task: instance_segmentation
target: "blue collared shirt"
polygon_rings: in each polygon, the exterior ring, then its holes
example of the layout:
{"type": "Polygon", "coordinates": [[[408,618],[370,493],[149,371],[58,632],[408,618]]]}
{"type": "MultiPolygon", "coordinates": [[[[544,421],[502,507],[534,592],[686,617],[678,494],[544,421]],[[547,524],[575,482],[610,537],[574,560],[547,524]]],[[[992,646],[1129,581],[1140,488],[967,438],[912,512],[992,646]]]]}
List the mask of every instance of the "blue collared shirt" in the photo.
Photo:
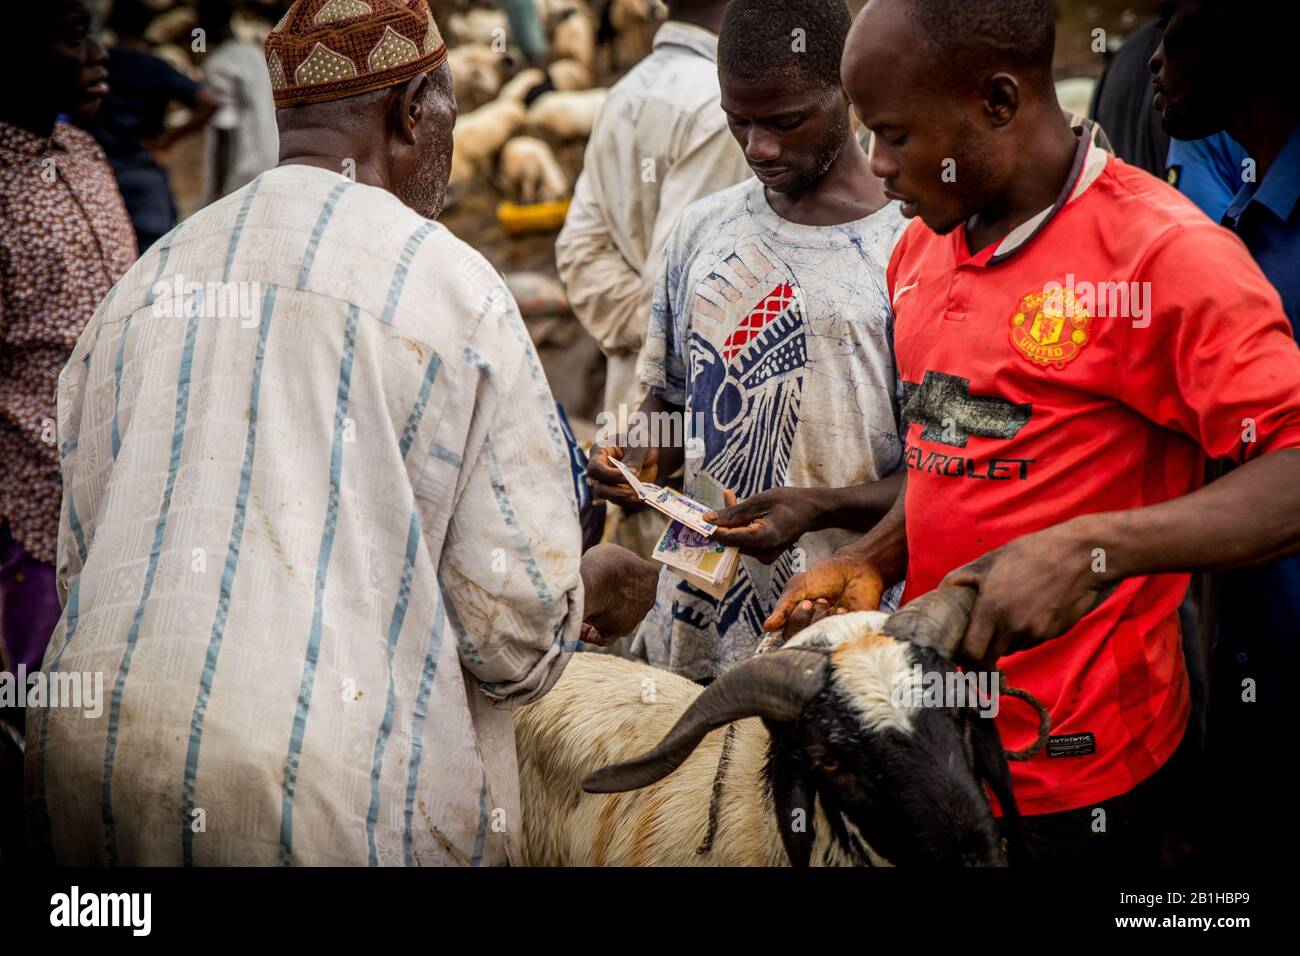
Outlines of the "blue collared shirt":
{"type": "MultiPolygon", "coordinates": [[[[1289,663],[1295,660],[1296,646],[1300,638],[1300,554],[1276,562],[1220,575],[1220,624],[1216,649],[1229,669],[1223,685],[1239,687],[1241,676],[1252,676],[1261,681],[1261,699],[1283,708],[1296,697],[1285,677],[1289,663]]],[[[1232,200],[1220,222],[1238,233],[1262,270],[1279,293],[1295,334],[1300,335],[1300,128],[1296,128],[1262,180],[1244,184],[1232,200]]]]}
{"type": "Polygon", "coordinates": [[[1220,221],[1242,183],[1243,161],[1247,156],[1245,149],[1224,131],[1201,139],[1190,141],[1171,139],[1167,157],[1168,181],[1194,203],[1214,221],[1220,221]]]}
{"type": "Polygon", "coordinates": [[[1222,217],[1221,223],[1235,231],[1247,245],[1260,268],[1278,291],[1295,333],[1300,337],[1300,125],[1297,126],[1261,181],[1245,183],[1235,196],[1222,217]]]}

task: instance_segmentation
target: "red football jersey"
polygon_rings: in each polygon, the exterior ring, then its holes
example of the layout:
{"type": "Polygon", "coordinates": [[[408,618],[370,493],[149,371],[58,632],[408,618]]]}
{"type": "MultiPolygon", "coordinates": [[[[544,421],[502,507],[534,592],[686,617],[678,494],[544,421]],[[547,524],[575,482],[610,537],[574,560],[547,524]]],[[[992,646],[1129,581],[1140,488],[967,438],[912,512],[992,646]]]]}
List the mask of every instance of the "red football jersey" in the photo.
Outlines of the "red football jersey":
{"type": "MultiPolygon", "coordinates": [[[[1189,493],[1202,484],[1206,455],[1242,462],[1279,448],[1300,447],[1300,355],[1278,297],[1241,242],[1161,181],[1106,154],[1082,139],[1069,184],[1056,204],[999,242],[971,255],[962,226],[943,237],[914,221],[896,246],[887,275],[896,317],[896,353],[905,396],[908,570],[904,601],[933,589],[948,572],[1018,537],[1084,514],[1140,508],[1189,493]]],[[[1001,659],[1009,684],[1029,690],[1051,711],[1053,747],[1011,767],[1021,812],[1039,814],[1084,807],[1127,791],[1161,767],[1179,744],[1188,719],[1189,695],[1177,614],[1189,576],[1166,574],[1125,580],[1107,600],[1061,637],[1001,659]]],[[[1037,717],[1025,703],[1003,697],[997,723],[1007,748],[1021,749],[1037,737],[1037,717]]]]}

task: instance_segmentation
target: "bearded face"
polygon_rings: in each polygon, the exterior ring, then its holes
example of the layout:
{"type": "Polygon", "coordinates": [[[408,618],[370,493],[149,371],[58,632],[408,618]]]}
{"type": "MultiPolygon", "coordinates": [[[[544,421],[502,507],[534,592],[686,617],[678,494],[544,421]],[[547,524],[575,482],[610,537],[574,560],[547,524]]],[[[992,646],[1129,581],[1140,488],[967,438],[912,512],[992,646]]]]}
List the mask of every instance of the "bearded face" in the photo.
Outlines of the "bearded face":
{"type": "Polygon", "coordinates": [[[452,154],[452,134],[457,113],[445,65],[432,73],[421,95],[421,116],[416,132],[414,163],[408,172],[398,178],[394,192],[402,202],[427,219],[436,219],[444,207],[452,154]]]}

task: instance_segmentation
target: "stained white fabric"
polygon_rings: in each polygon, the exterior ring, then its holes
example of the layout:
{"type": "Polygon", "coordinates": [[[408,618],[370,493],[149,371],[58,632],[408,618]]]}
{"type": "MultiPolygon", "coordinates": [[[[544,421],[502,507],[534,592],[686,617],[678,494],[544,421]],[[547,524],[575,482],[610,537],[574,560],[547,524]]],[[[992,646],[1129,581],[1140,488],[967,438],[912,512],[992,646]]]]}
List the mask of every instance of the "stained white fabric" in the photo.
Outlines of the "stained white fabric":
{"type": "Polygon", "coordinates": [[[580,627],[579,529],[565,447],[548,386],[511,295],[484,259],[438,224],[421,218],[388,193],[320,168],[287,165],[192,217],[137,262],[97,311],[59,380],[59,425],[65,489],[58,567],[66,608],[46,655],[46,672],[102,672],[109,699],[98,719],[64,706],[33,712],[26,753],[31,818],[62,864],[484,864],[504,862],[522,833],[509,709],[543,693],[558,679],[580,627]]]}

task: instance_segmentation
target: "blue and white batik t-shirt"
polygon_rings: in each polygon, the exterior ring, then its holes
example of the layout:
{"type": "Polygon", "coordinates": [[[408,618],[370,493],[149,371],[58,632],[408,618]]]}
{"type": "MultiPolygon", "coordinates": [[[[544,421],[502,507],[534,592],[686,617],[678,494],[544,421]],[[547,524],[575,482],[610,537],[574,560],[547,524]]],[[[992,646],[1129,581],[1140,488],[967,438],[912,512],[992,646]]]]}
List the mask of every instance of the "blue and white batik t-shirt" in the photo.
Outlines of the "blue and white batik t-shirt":
{"type": "MultiPolygon", "coordinates": [[[[661,262],[642,360],[641,380],[668,401],[685,407],[691,436],[685,465],[684,492],[714,507],[723,506],[723,488],[732,488],[741,500],[772,487],[842,487],[876,480],[896,470],[901,458],[891,312],[885,274],[892,249],[906,224],[895,202],[862,219],[832,226],[809,226],[784,220],[769,206],[762,183],[752,179],[692,203],[683,214],[661,262]]],[[[693,679],[712,678],[754,653],[763,635],[761,626],[792,574],[833,553],[856,535],[830,530],[808,534],[770,566],[745,557],[734,583],[722,600],[716,600],[665,569],[661,574],[655,606],[635,636],[633,653],[693,679]]]]}

